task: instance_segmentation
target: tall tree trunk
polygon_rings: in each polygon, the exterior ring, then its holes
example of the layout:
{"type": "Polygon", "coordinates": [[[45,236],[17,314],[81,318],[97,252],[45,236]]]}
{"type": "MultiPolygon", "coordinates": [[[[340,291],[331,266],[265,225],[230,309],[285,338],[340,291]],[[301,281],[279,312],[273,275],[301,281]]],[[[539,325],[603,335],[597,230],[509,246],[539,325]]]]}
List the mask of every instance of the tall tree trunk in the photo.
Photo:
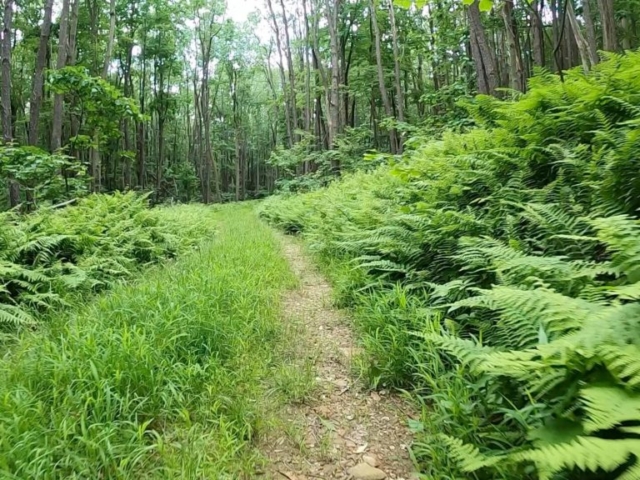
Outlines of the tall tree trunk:
{"type": "MultiPolygon", "coordinates": [[[[393,109],[387,90],[385,82],[384,68],[382,59],[381,40],[381,34],[377,18],[377,13],[375,0],[369,0],[371,23],[375,37],[375,48],[379,87],[386,117],[393,117],[393,109]]],[[[398,146],[396,130],[392,128],[389,133],[391,153],[396,154],[398,151],[398,146]]]]}
{"type": "Polygon", "coordinates": [[[505,0],[503,5],[502,12],[506,35],[507,40],[509,47],[511,86],[513,89],[524,92],[526,87],[526,83],[518,32],[513,12],[514,5],[512,0],[505,0]]]}
{"type": "Polygon", "coordinates": [[[471,54],[475,67],[477,82],[478,93],[486,95],[492,94],[491,92],[484,64],[482,60],[482,55],[480,51],[477,38],[474,31],[470,30],[470,40],[471,54]]]}
{"type": "Polygon", "coordinates": [[[30,145],[37,146],[39,137],[39,129],[40,113],[42,105],[44,82],[44,72],[47,56],[48,44],[51,28],[51,23],[53,0],[47,0],[45,5],[43,21],[41,28],[40,36],[33,79],[33,84],[30,103],[30,112],[29,133],[28,140],[30,145]]]}
{"type": "MultiPolygon", "coordinates": [[[[394,72],[396,95],[396,103],[398,111],[398,122],[405,122],[404,103],[404,95],[401,76],[398,40],[398,31],[396,23],[394,7],[393,2],[389,2],[389,15],[391,28],[394,63],[394,72]]],[[[402,136],[399,132],[397,135],[397,142],[398,154],[401,154],[403,149],[403,140],[402,136]]]]}
{"type": "Polygon", "coordinates": [[[564,29],[564,20],[566,17],[562,14],[562,20],[560,19],[559,14],[560,10],[558,6],[561,0],[550,0],[549,6],[551,11],[553,30],[553,51],[554,59],[557,68],[557,72],[561,75],[565,68],[565,60],[560,51],[560,47],[562,46],[562,40],[565,34],[564,29]]]}
{"type": "Polygon", "coordinates": [[[305,74],[305,120],[304,125],[305,131],[311,133],[312,105],[311,82],[311,74],[312,68],[310,56],[310,51],[312,47],[311,33],[310,28],[307,9],[307,0],[303,0],[303,14],[305,21],[305,38],[303,62],[305,74]]]}
{"type": "Polygon", "coordinates": [[[607,51],[617,51],[618,49],[617,35],[614,12],[614,0],[598,0],[598,2],[603,31],[603,48],[607,51]]]}
{"type": "Polygon", "coordinates": [[[280,76],[285,102],[285,117],[288,141],[287,144],[290,149],[293,145],[294,141],[294,130],[292,118],[293,116],[291,112],[291,99],[290,95],[287,95],[287,84],[284,65],[283,50],[280,35],[280,31],[271,0],[267,0],[267,5],[269,9],[273,25],[274,34],[275,34],[279,60],[279,68],[280,76]]]}
{"type": "Polygon", "coordinates": [[[531,19],[533,38],[533,54],[534,64],[539,67],[545,67],[545,56],[544,33],[542,19],[542,13],[544,10],[544,0],[535,0],[531,5],[531,19]]]}
{"type": "MultiPolygon", "coordinates": [[[[326,12],[329,29],[331,58],[331,81],[329,97],[329,110],[328,114],[329,122],[329,145],[331,149],[335,148],[336,137],[342,132],[344,125],[341,124],[343,104],[340,97],[341,81],[341,72],[342,66],[340,60],[340,44],[338,26],[339,16],[342,3],[342,0],[326,0],[326,12]]],[[[340,164],[338,160],[332,159],[331,163],[334,173],[340,173],[340,164]]]]}
{"type": "Polygon", "coordinates": [[[631,37],[632,33],[630,30],[630,24],[628,16],[624,16],[621,20],[622,34],[622,48],[626,51],[631,49],[631,37]]]}
{"type": "MultiPolygon", "coordinates": [[[[67,62],[69,37],[69,0],[63,0],[60,22],[58,48],[56,66],[58,70],[64,68],[67,62]]],[[[51,146],[51,150],[55,152],[62,147],[62,129],[64,117],[64,95],[60,94],[55,94],[54,99],[52,125],[51,146]]]]}
{"type": "Polygon", "coordinates": [[[156,166],[156,200],[160,202],[162,188],[165,154],[165,121],[164,114],[158,114],[158,154],[156,166]]]}
{"type": "MultiPolygon", "coordinates": [[[[13,11],[14,4],[13,0],[5,0],[2,37],[0,46],[1,68],[2,79],[0,97],[2,109],[2,119],[3,141],[5,144],[13,142],[12,110],[11,101],[11,86],[12,64],[11,59],[13,11]]],[[[12,209],[20,203],[20,191],[19,184],[9,177],[9,204],[12,209]]]]}
{"type": "Polygon", "coordinates": [[[116,19],[116,0],[110,0],[110,23],[107,44],[103,66],[102,77],[106,79],[108,75],[109,68],[111,61],[115,39],[116,19]]]}
{"type": "Polygon", "coordinates": [[[591,62],[589,54],[589,48],[587,42],[582,33],[575,12],[572,2],[572,0],[567,1],[567,9],[566,14],[568,17],[575,39],[579,52],[583,68],[586,73],[591,69],[591,62]]]}
{"type": "MultiPolygon", "coordinates": [[[[138,119],[137,126],[137,165],[138,187],[144,190],[146,187],[146,130],[144,121],[138,119]]],[[[145,113],[146,78],[147,74],[146,70],[147,62],[146,56],[147,52],[147,39],[146,30],[144,31],[141,52],[142,74],[140,80],[139,98],[140,104],[140,111],[143,116],[145,113]]]]}
{"type": "Polygon", "coordinates": [[[586,34],[589,52],[589,57],[592,65],[596,65],[599,61],[596,31],[591,10],[591,0],[582,0],[583,12],[583,16],[585,20],[586,34]]]}
{"type": "Polygon", "coordinates": [[[289,88],[291,115],[292,131],[295,143],[297,139],[296,131],[299,127],[298,120],[298,114],[296,96],[295,67],[293,63],[291,45],[289,31],[289,24],[284,3],[284,0],[280,0],[285,38],[285,52],[287,60],[289,79],[289,88]]]}
{"type": "MultiPolygon", "coordinates": [[[[131,152],[133,149],[131,126],[131,120],[125,117],[123,124],[124,149],[125,151],[123,171],[123,183],[125,191],[132,187],[132,169],[131,152]]],[[[125,61],[123,67],[123,73],[124,93],[125,97],[130,98],[133,96],[132,64],[133,62],[133,41],[127,43],[125,57],[125,61]]],[[[190,117],[188,114],[187,120],[188,122],[190,117]]]]}
{"type": "MultiPolygon", "coordinates": [[[[67,50],[67,59],[66,64],[72,66],[76,64],[77,54],[77,31],[80,0],[73,0],[70,10],[69,29],[69,42],[67,50]]],[[[70,120],[70,137],[74,138],[79,134],[80,126],[80,120],[76,114],[72,114],[70,120]]],[[[79,159],[79,152],[73,146],[70,153],[78,159],[79,159]]],[[[72,110],[74,110],[77,102],[75,95],[72,99],[72,110]]]]}
{"type": "MultiPolygon", "coordinates": [[[[476,0],[467,9],[471,33],[476,42],[476,54],[479,55],[483,71],[477,71],[479,79],[482,74],[486,79],[486,92],[480,92],[493,95],[496,91],[499,85],[499,76],[495,57],[491,49],[482,23],[478,0],[476,0]]],[[[476,63],[476,71],[479,65],[478,60],[474,59],[476,63]]]]}
{"type": "Polygon", "coordinates": [[[73,0],[73,3],[71,7],[70,19],[69,32],[69,37],[67,65],[75,65],[77,57],[77,35],[78,17],[80,2],[82,0],[73,0]]]}

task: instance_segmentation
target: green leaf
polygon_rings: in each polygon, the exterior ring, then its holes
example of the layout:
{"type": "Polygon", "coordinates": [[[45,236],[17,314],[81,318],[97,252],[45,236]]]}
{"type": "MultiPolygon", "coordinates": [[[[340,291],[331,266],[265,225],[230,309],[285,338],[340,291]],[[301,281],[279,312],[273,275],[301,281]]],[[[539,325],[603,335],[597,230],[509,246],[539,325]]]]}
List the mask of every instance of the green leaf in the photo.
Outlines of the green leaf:
{"type": "Polygon", "coordinates": [[[411,7],[412,1],[413,0],[394,0],[394,4],[402,8],[408,9],[411,7]]]}
{"type": "Polygon", "coordinates": [[[481,11],[490,11],[493,5],[493,0],[480,0],[479,5],[480,12],[481,11]]]}

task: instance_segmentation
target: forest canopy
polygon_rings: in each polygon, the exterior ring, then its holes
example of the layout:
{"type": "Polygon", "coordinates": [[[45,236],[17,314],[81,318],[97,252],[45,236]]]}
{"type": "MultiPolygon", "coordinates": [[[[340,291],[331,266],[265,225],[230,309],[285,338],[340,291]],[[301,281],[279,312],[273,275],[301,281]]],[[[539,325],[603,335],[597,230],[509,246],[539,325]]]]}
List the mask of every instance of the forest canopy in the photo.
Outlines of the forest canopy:
{"type": "Polygon", "coordinates": [[[3,10],[1,107],[4,146],[0,150],[0,178],[5,185],[7,207],[61,201],[89,193],[134,189],[153,192],[154,202],[169,200],[214,202],[263,196],[277,188],[302,190],[331,181],[338,173],[369,166],[363,159],[382,161],[371,152],[401,154],[416,132],[438,135],[444,129],[460,130],[474,124],[459,102],[472,101],[477,93],[509,98],[527,90],[527,79],[539,70],[561,73],[577,65],[588,71],[601,60],[603,51],[621,51],[636,48],[638,3],[633,0],[357,0],[264,0],[236,7],[221,0],[63,0],[27,1],[5,0],[3,10]]]}

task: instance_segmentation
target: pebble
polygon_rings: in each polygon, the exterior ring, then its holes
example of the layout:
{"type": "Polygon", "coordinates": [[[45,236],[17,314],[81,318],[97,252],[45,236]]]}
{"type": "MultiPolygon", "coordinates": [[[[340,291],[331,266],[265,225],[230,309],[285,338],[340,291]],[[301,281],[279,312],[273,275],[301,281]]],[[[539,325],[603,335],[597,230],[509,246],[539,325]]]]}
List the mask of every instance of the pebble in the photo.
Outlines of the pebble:
{"type": "Polygon", "coordinates": [[[363,456],[363,461],[369,465],[373,467],[377,467],[379,466],[379,462],[376,456],[371,454],[367,454],[363,456]]]}
{"type": "Polygon", "coordinates": [[[366,463],[361,463],[349,469],[348,472],[355,480],[383,480],[387,478],[387,476],[385,472],[366,463]]]}

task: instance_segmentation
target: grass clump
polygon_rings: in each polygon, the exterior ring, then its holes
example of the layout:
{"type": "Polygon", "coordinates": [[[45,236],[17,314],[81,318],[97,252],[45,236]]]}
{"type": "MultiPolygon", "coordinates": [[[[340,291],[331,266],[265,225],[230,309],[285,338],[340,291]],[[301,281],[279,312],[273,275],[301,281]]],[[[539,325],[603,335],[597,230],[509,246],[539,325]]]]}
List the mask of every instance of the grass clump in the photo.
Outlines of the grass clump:
{"type": "Polygon", "coordinates": [[[308,194],[273,198],[263,204],[262,215],[288,232],[301,232],[336,284],[341,304],[353,307],[367,353],[364,371],[372,386],[386,385],[410,390],[425,409],[420,422],[411,422],[419,438],[413,448],[427,478],[511,479],[516,478],[562,479],[639,478],[640,443],[634,425],[640,424],[640,305],[640,254],[638,132],[640,121],[640,53],[612,55],[588,74],[576,69],[561,79],[547,72],[531,80],[529,92],[514,102],[481,96],[468,108],[479,126],[463,134],[447,133],[439,140],[413,139],[414,148],[400,161],[371,173],[348,174],[328,187],[308,194]]]}
{"type": "Polygon", "coordinates": [[[19,342],[0,362],[0,478],[239,478],[250,475],[256,463],[250,442],[265,424],[265,394],[283,332],[278,320],[280,292],[295,282],[270,230],[259,222],[247,207],[230,207],[216,212],[200,207],[182,207],[159,212],[160,217],[217,226],[218,234],[193,253],[175,263],[151,269],[135,284],[116,286],[112,292],[83,307],[53,316],[39,332],[23,332],[19,342]]]}

